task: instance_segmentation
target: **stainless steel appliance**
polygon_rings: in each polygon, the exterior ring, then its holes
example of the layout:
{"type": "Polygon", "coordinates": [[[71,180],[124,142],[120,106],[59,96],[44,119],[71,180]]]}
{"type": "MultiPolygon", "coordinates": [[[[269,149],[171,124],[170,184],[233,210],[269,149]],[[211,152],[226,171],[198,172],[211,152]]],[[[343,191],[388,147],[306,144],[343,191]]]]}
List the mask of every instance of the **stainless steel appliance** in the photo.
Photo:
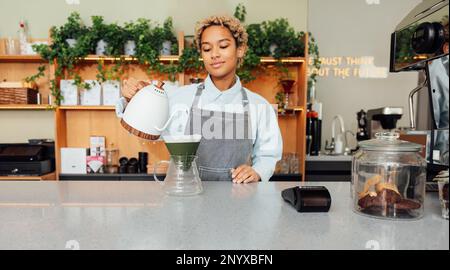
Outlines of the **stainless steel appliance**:
{"type": "Polygon", "coordinates": [[[436,174],[441,170],[448,169],[449,162],[448,157],[448,142],[449,128],[448,124],[449,88],[449,0],[424,0],[409,13],[400,23],[391,37],[391,57],[390,72],[420,71],[427,76],[418,87],[412,90],[409,96],[409,106],[410,130],[417,133],[416,116],[413,99],[415,94],[424,89],[428,89],[429,109],[424,109],[425,106],[418,106],[418,115],[428,114],[432,123],[426,131],[430,138],[427,142],[427,153],[428,170],[434,170],[436,174]]]}

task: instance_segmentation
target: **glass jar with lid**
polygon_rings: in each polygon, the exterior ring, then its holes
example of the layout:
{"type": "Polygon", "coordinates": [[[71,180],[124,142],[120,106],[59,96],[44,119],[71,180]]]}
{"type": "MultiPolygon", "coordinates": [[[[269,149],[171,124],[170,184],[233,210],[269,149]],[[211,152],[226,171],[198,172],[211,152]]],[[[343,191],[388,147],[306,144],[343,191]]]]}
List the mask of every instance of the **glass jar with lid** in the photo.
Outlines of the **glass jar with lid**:
{"type": "Polygon", "coordinates": [[[397,219],[412,220],[421,218],[424,212],[423,207],[425,193],[426,171],[426,161],[421,155],[422,145],[400,140],[398,133],[386,132],[375,134],[375,139],[359,142],[360,150],[353,156],[351,189],[353,202],[353,208],[355,212],[369,216],[388,219],[397,219]]]}

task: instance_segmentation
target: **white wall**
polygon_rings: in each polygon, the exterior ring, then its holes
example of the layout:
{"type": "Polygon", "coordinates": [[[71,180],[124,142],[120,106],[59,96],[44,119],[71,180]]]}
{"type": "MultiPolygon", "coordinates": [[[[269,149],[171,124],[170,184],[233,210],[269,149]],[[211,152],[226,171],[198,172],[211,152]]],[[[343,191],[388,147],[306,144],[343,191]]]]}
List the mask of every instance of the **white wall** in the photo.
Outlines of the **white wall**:
{"type": "Polygon", "coordinates": [[[168,16],[172,16],[174,21],[174,28],[178,31],[184,31],[187,36],[193,34],[195,23],[205,17],[215,14],[227,14],[232,15],[237,4],[242,3],[247,7],[247,23],[260,22],[264,20],[286,17],[297,30],[306,30],[307,0],[280,0],[275,3],[273,0],[125,0],[40,0],[36,1],[24,0],[0,0],[0,36],[15,35],[18,28],[19,19],[24,18],[28,21],[31,34],[36,38],[47,37],[50,25],[62,25],[71,11],[78,11],[85,22],[90,25],[90,15],[103,15],[108,22],[117,22],[121,23],[143,17],[162,23],[168,16]],[[79,2],[79,5],[70,5],[66,3],[79,2]]]}
{"type": "MultiPolygon", "coordinates": [[[[420,1],[414,0],[310,0],[308,10],[308,25],[309,29],[317,39],[321,56],[329,57],[338,56],[352,56],[356,57],[365,56],[374,56],[375,66],[389,68],[390,46],[390,36],[396,26],[406,14],[414,8],[420,1]]],[[[404,106],[404,115],[397,125],[408,126],[409,117],[407,107],[408,94],[417,84],[418,76],[416,72],[409,73],[388,73],[387,78],[367,79],[351,76],[344,79],[331,75],[319,78],[316,86],[317,98],[323,105],[323,146],[326,140],[330,141],[331,135],[331,122],[333,117],[338,114],[343,116],[345,123],[345,128],[356,132],[357,126],[356,113],[362,109],[366,110],[386,106],[404,106]]]]}

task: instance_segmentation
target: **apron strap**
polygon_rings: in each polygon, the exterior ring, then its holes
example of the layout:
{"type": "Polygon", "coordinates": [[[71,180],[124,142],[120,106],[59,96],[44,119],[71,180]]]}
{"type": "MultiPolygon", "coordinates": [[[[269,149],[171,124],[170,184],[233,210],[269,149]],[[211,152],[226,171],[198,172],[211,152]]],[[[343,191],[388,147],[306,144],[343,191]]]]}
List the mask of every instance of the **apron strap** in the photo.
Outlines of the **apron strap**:
{"type": "Polygon", "coordinates": [[[198,107],[199,100],[203,90],[205,89],[204,83],[200,83],[197,88],[193,103],[190,110],[189,125],[190,129],[189,131],[191,135],[194,133],[194,126],[193,119],[194,121],[193,112],[194,108],[198,107]]]}
{"type": "Polygon", "coordinates": [[[252,136],[250,116],[249,110],[249,102],[247,94],[243,87],[241,88],[242,98],[242,102],[244,110],[244,134],[245,138],[251,138],[252,136]]]}
{"type": "Polygon", "coordinates": [[[200,83],[197,88],[197,89],[194,99],[192,106],[192,108],[197,107],[200,99],[200,97],[202,94],[202,92],[205,88],[204,83],[200,83]]]}

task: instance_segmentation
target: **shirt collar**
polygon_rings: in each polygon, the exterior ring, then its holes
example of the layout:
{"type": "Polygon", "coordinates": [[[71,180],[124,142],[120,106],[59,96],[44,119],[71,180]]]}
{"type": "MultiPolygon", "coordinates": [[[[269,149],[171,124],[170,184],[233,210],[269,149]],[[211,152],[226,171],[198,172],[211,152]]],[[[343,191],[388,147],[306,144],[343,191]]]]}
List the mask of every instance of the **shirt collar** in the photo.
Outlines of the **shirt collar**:
{"type": "Polygon", "coordinates": [[[238,76],[236,76],[236,81],[234,85],[230,88],[226,90],[222,91],[217,88],[212,81],[209,74],[205,80],[205,93],[210,97],[214,99],[220,96],[233,96],[237,93],[239,93],[242,87],[242,85],[238,76]]]}

